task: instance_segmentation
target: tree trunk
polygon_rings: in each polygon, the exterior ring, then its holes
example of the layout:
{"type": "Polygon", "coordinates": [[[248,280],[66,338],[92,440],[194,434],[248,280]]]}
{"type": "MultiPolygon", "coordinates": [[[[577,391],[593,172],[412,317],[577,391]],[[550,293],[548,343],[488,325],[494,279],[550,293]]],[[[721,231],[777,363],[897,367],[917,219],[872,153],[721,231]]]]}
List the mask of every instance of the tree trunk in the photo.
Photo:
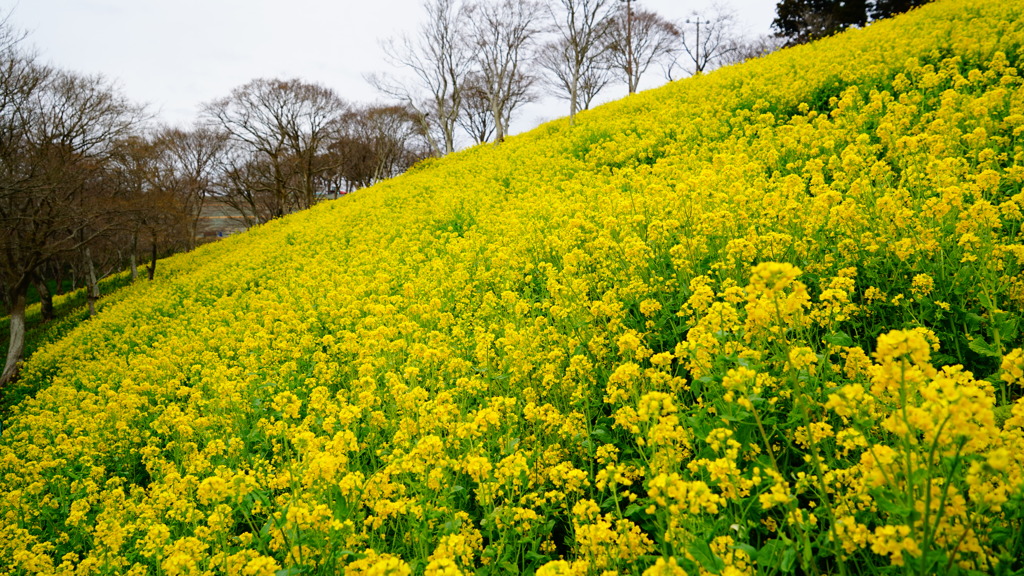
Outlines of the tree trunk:
{"type": "Polygon", "coordinates": [[[570,89],[570,109],[569,122],[570,126],[575,126],[575,118],[578,111],[578,97],[579,75],[575,73],[574,75],[570,89]]]}
{"type": "Polygon", "coordinates": [[[148,278],[151,282],[155,276],[155,272],[157,264],[157,245],[155,233],[152,238],[151,247],[151,262],[148,268],[148,278]]]}
{"type": "Polygon", "coordinates": [[[138,277],[137,259],[138,243],[138,234],[133,232],[132,239],[132,244],[130,258],[131,280],[134,282],[138,277]]]}
{"type": "Polygon", "coordinates": [[[11,302],[9,311],[10,325],[9,331],[10,335],[8,352],[4,369],[0,378],[0,388],[4,387],[16,378],[24,351],[25,335],[25,315],[27,282],[23,280],[11,290],[9,297],[11,302]]]}
{"type": "Polygon", "coordinates": [[[637,89],[637,85],[633,78],[634,61],[633,56],[633,8],[631,4],[632,0],[626,0],[626,83],[630,85],[630,94],[636,93],[637,89]]]}
{"type": "Polygon", "coordinates": [[[572,81],[569,85],[569,126],[575,126],[575,116],[580,110],[580,68],[578,65],[572,73],[572,81]]]}
{"type": "Polygon", "coordinates": [[[193,217],[189,217],[189,228],[188,232],[189,236],[188,241],[189,251],[195,250],[197,246],[197,238],[200,220],[202,219],[206,201],[206,193],[204,192],[198,195],[198,205],[193,217]]]}
{"type": "Polygon", "coordinates": [[[494,144],[498,144],[504,141],[505,135],[504,125],[502,120],[501,109],[496,97],[492,96],[490,100],[492,115],[494,116],[495,124],[495,133],[494,144]]]}
{"type": "MultiPolygon", "coordinates": [[[[453,153],[455,149],[454,144],[454,130],[448,127],[444,130],[445,148],[445,155],[453,153]]],[[[447,120],[444,121],[447,123],[447,120]]]]}
{"type": "Polygon", "coordinates": [[[95,302],[100,298],[100,293],[94,265],[89,248],[85,248],[85,255],[87,263],[87,270],[88,274],[87,281],[87,299],[89,311],[89,316],[92,317],[96,315],[96,309],[95,302]]]}
{"type": "Polygon", "coordinates": [[[199,221],[201,215],[201,211],[196,218],[190,218],[189,223],[187,226],[188,239],[187,244],[189,251],[193,251],[197,247],[197,243],[196,239],[198,231],[199,221]]]}
{"type": "Polygon", "coordinates": [[[52,294],[47,286],[45,281],[35,274],[32,280],[32,284],[36,289],[39,295],[40,303],[40,310],[42,321],[48,322],[54,319],[54,310],[52,294]]]}
{"type": "Polygon", "coordinates": [[[63,265],[58,264],[54,268],[54,273],[56,285],[55,295],[60,295],[64,294],[64,288],[63,284],[65,275],[65,269],[63,265]]]}
{"type": "MultiPolygon", "coordinates": [[[[418,118],[424,134],[433,153],[437,157],[441,157],[443,155],[434,137],[431,132],[431,128],[427,120],[428,114],[419,114],[418,118]]],[[[346,189],[351,188],[352,184],[350,181],[346,189]]]]}

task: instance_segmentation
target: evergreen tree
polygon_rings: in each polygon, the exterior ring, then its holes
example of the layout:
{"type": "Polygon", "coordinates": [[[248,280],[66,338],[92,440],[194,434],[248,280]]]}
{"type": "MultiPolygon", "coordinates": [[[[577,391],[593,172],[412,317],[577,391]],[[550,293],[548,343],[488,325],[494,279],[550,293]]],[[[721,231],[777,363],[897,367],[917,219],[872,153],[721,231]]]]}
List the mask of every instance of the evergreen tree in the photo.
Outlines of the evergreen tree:
{"type": "Polygon", "coordinates": [[[866,25],[868,13],[868,0],[780,0],[776,6],[776,17],[771,25],[778,36],[786,39],[788,45],[796,45],[834,34],[854,26],[866,25]]]}
{"type": "Polygon", "coordinates": [[[804,43],[840,32],[848,28],[863,26],[869,21],[891,17],[927,3],[931,0],[779,0],[776,6],[776,16],[771,26],[778,37],[785,39],[788,46],[804,43]]]}
{"type": "Polygon", "coordinates": [[[869,14],[872,20],[887,18],[903,13],[909,10],[924,5],[931,0],[874,0],[869,10],[869,14]]]}

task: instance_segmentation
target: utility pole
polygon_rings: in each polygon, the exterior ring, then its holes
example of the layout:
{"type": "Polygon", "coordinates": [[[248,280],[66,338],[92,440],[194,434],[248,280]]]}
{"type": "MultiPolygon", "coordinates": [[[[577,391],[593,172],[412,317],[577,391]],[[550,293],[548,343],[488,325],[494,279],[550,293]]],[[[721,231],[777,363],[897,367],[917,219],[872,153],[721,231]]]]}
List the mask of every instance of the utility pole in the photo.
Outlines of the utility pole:
{"type": "Polygon", "coordinates": [[[696,28],[696,39],[694,56],[695,68],[695,74],[702,72],[707,62],[702,63],[700,59],[700,27],[702,23],[706,26],[711,24],[710,20],[704,20],[703,22],[698,18],[692,21],[688,18],[685,22],[688,24],[694,24],[696,28]]]}

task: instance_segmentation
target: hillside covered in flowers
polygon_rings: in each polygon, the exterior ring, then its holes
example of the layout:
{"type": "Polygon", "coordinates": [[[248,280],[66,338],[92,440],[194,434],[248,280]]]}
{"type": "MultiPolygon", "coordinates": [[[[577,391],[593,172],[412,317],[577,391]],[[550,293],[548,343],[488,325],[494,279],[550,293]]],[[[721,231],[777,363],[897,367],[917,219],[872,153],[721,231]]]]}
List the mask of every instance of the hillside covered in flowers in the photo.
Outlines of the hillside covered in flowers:
{"type": "Polygon", "coordinates": [[[13,409],[0,430],[0,574],[352,574],[1024,574],[1024,241],[1024,76],[1024,4],[999,0],[939,1],[890,21],[642,93],[519,136],[418,165],[400,177],[167,261],[157,281],[134,284],[101,314],[35,354],[23,368],[23,383],[39,390],[13,409]]]}

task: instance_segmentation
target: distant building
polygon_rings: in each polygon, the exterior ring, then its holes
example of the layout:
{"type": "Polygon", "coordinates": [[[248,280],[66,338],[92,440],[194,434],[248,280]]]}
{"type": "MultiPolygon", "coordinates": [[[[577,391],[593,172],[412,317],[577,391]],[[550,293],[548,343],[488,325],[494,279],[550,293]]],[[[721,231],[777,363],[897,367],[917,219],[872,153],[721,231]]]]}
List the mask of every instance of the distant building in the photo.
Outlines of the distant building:
{"type": "Polygon", "coordinates": [[[222,201],[214,200],[208,200],[204,205],[199,217],[196,229],[196,239],[202,242],[212,241],[221,238],[246,230],[245,220],[240,212],[233,207],[222,201]]]}
{"type": "MultiPolygon", "coordinates": [[[[238,209],[221,200],[210,199],[206,201],[200,214],[196,229],[196,239],[200,242],[208,242],[247,230],[246,220],[238,209]]],[[[315,202],[336,199],[349,194],[351,190],[318,191],[315,195],[315,202]]]]}
{"type": "Polygon", "coordinates": [[[315,193],[315,197],[318,202],[320,201],[336,199],[346,195],[352,192],[351,190],[329,189],[331,190],[320,190],[315,193]]]}

